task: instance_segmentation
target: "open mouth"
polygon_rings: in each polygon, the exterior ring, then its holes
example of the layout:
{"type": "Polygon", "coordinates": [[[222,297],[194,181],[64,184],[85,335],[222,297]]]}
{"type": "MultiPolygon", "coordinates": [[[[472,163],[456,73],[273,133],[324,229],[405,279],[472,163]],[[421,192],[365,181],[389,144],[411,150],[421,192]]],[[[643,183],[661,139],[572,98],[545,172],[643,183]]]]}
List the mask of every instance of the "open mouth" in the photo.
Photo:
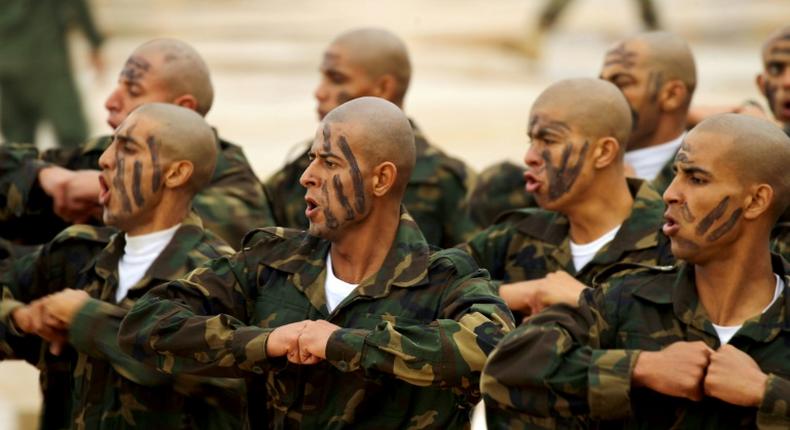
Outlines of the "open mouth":
{"type": "Polygon", "coordinates": [[[541,183],[533,173],[528,171],[524,173],[525,187],[526,191],[530,193],[534,193],[538,191],[541,187],[541,183]]]}
{"type": "Polygon", "coordinates": [[[102,206],[106,206],[109,200],[110,196],[110,192],[109,187],[106,180],[103,175],[99,175],[99,185],[100,189],[99,196],[99,202],[102,206]]]}
{"type": "Polygon", "coordinates": [[[665,235],[670,237],[676,234],[680,227],[675,218],[665,213],[664,217],[665,221],[664,225],[662,226],[662,230],[665,235]]]}
{"type": "Polygon", "coordinates": [[[309,218],[316,214],[319,209],[320,206],[318,204],[314,199],[309,197],[305,197],[305,201],[307,206],[305,211],[305,215],[309,218]]]}

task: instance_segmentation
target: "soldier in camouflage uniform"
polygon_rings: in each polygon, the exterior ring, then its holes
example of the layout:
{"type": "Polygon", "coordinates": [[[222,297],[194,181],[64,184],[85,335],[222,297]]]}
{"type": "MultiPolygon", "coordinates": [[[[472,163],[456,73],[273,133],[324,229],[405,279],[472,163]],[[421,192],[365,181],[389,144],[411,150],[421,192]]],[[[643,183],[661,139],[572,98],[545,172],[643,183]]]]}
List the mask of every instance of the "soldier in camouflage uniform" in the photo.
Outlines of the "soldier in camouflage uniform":
{"type": "Polygon", "coordinates": [[[239,428],[245,423],[243,385],[240,381],[164,375],[139,363],[118,349],[117,334],[122,317],[138,298],[154,286],[180,277],[207,261],[234,252],[225,242],[203,229],[200,219],[190,211],[190,202],[195,192],[209,182],[217,149],[213,132],[199,115],[188,109],[162,103],[142,105],[120,125],[110,146],[101,157],[103,218],[107,225],[121,229],[77,225],[68,228],[38,251],[14,262],[12,268],[2,275],[3,300],[0,304],[0,320],[7,331],[3,350],[38,365],[45,383],[55,376],[57,382],[63,382],[59,369],[67,369],[72,375],[63,387],[69,390],[59,399],[45,386],[44,428],[92,429],[97,428],[239,428]],[[144,240],[144,247],[158,240],[162,246],[146,248],[146,263],[130,253],[132,240],[144,240]],[[48,352],[41,338],[50,342],[48,352]]]}
{"type": "Polygon", "coordinates": [[[488,277],[469,257],[455,249],[434,252],[400,202],[415,160],[412,130],[405,116],[396,105],[377,97],[363,97],[345,103],[325,116],[309,154],[311,162],[300,179],[306,190],[308,232],[278,227],[256,231],[246,237],[244,251],[215,261],[180,280],[154,289],[137,303],[122,323],[119,340],[122,350],[170,374],[189,373],[223,376],[253,376],[252,385],[265,384],[272,414],[269,428],[459,429],[469,427],[469,410],[478,397],[479,372],[487,354],[513,323],[507,307],[496,295],[488,277]]]}
{"type": "MultiPolygon", "coordinates": [[[[667,32],[652,32],[639,34],[620,41],[606,54],[600,77],[613,83],[621,90],[629,104],[634,121],[632,134],[626,146],[625,162],[635,171],[628,174],[647,181],[661,195],[673,178],[672,161],[685,131],[687,114],[696,83],[694,59],[688,45],[679,37],[667,32]]],[[[515,167],[498,164],[486,169],[487,175],[482,174],[469,198],[469,209],[476,223],[483,229],[494,222],[493,217],[507,210],[535,206],[535,198],[523,192],[523,180],[507,199],[492,198],[488,190],[503,190],[510,185],[518,183],[515,167]]]]}
{"type": "MultiPolygon", "coordinates": [[[[94,139],[79,148],[49,150],[40,155],[33,146],[5,144],[0,149],[0,236],[23,243],[44,243],[72,221],[83,222],[91,219],[90,214],[98,210],[98,159],[111,142],[109,135],[94,139]]],[[[132,53],[121,72],[117,87],[107,100],[108,124],[114,128],[136,107],[145,102],[166,102],[186,107],[205,115],[212,105],[213,91],[208,70],[197,52],[184,42],[168,39],[158,39],[142,45],[132,53]]],[[[255,227],[273,225],[273,217],[264,192],[240,147],[217,137],[219,152],[215,171],[210,185],[196,195],[193,206],[207,227],[237,248],[244,234],[255,227]]]]}
{"type": "Polygon", "coordinates": [[[785,429],[790,427],[790,362],[788,356],[790,301],[790,279],[786,262],[770,254],[767,245],[771,227],[790,201],[790,187],[785,170],[790,160],[790,140],[770,122],[732,113],[708,118],[689,133],[676,159],[678,174],[664,195],[668,208],[664,231],[670,236],[672,251],[683,262],[674,267],[626,264],[612,270],[622,270],[599,288],[585,292],[577,307],[562,305],[547,309],[507,336],[487,362],[482,382],[490,429],[593,427],[597,428],[658,429],[678,428],[711,429],[785,429]]]}
{"type": "Polygon", "coordinates": [[[534,195],[542,209],[527,208],[505,214],[500,223],[486,229],[462,246],[497,281],[502,283],[498,291],[513,310],[532,312],[559,301],[575,303],[581,291],[609,266],[621,260],[654,264],[671,259],[666,239],[659,232],[664,206],[659,195],[645,182],[624,177],[622,142],[628,139],[631,122],[627,102],[612,84],[598,79],[577,79],[558,82],[543,92],[532,106],[528,134],[532,142],[524,159],[530,171],[525,175],[528,190],[534,195]],[[574,247],[580,248],[591,242],[596,249],[587,249],[587,262],[582,261],[574,247]]]}
{"type": "MultiPolygon", "coordinates": [[[[402,108],[411,75],[411,68],[405,44],[392,33],[378,29],[362,29],[341,34],[328,47],[321,65],[322,79],[315,93],[319,118],[323,118],[330,110],[347,101],[361,96],[375,96],[385,98],[402,108]]],[[[423,232],[429,244],[441,247],[450,247],[469,238],[476,229],[464,209],[465,198],[475,174],[461,161],[448,155],[429,143],[415,123],[411,120],[417,151],[417,160],[403,202],[423,232]]],[[[307,156],[312,142],[306,142],[300,155],[268,179],[265,184],[274,212],[276,225],[294,228],[306,228],[309,224],[305,216],[304,188],[299,184],[299,178],[309,163],[307,156]]]]}

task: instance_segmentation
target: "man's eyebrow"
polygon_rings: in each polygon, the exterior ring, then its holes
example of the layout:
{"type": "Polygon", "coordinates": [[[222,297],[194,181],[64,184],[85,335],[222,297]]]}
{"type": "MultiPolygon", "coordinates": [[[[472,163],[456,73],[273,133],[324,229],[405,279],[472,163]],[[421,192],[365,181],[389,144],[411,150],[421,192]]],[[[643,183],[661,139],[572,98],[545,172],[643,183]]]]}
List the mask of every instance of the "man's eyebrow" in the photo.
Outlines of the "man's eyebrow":
{"type": "Polygon", "coordinates": [[[314,152],[315,156],[321,158],[325,159],[330,158],[335,158],[340,160],[344,159],[337,154],[336,154],[330,151],[321,151],[317,152],[314,152]]]}
{"type": "Polygon", "coordinates": [[[130,135],[118,133],[118,134],[114,135],[114,139],[116,139],[122,142],[126,143],[127,142],[132,143],[140,146],[140,142],[130,135]]]}
{"type": "Polygon", "coordinates": [[[678,166],[677,169],[682,171],[687,174],[700,174],[708,176],[713,176],[711,172],[700,167],[696,166],[678,166]]]}

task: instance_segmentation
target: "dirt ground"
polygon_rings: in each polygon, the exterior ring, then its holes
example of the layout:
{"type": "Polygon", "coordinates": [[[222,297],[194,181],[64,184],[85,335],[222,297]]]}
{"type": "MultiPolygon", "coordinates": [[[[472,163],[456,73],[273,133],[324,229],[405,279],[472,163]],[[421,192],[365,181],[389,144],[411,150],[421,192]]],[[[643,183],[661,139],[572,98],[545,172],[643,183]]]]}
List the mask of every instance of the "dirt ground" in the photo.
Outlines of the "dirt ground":
{"type": "MultiPolygon", "coordinates": [[[[617,39],[641,29],[635,0],[577,0],[567,9],[554,31],[544,37],[540,59],[528,59],[518,48],[546,0],[405,0],[395,1],[353,0],[256,0],[92,0],[97,21],[109,38],[103,50],[106,68],[101,75],[87,68],[86,44],[82,38],[73,36],[75,67],[93,135],[111,132],[105,122],[104,100],[112,89],[121,66],[132,49],[148,39],[165,36],[186,39],[203,54],[213,74],[216,98],[208,119],[225,139],[242,145],[257,174],[264,180],[288,158],[290,148],[314,134],[317,123],[312,93],[318,81],[318,65],[323,49],[333,36],[347,29],[365,26],[385,27],[402,36],[411,51],[414,74],[405,108],[434,143],[479,170],[501,159],[520,160],[526,148],[525,121],[532,101],[547,84],[565,77],[597,76],[605,49],[617,39]]],[[[738,104],[749,97],[762,101],[753,80],[760,68],[759,47],[765,36],[790,18],[790,2],[779,0],[661,0],[656,2],[664,28],[686,37],[696,55],[699,81],[694,104],[738,104]]],[[[0,429],[34,429],[39,400],[36,371],[22,362],[0,362],[0,429]]],[[[52,145],[51,131],[43,126],[39,134],[42,146],[52,145]]]]}

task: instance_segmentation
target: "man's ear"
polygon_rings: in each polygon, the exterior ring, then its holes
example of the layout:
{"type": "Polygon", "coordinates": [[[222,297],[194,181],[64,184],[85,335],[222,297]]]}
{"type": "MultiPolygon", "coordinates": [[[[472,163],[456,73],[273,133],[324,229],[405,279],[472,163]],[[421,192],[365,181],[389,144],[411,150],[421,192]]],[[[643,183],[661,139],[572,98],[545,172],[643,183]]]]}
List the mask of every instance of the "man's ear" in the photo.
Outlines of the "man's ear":
{"type": "Polygon", "coordinates": [[[383,162],[373,168],[373,194],[377,197],[381,197],[388,193],[395,184],[398,172],[394,163],[387,161],[388,162],[383,162]]]}
{"type": "MultiPolygon", "coordinates": [[[[765,97],[767,96],[766,91],[766,85],[764,73],[761,73],[756,75],[755,80],[757,87],[761,94],[765,97]]],[[[773,109],[773,106],[769,106],[770,109],[773,109]]]]}
{"type": "Polygon", "coordinates": [[[685,84],[679,80],[670,80],[663,85],[659,94],[659,105],[663,111],[674,111],[687,105],[689,98],[689,91],[685,84]]]}
{"type": "Polygon", "coordinates": [[[383,98],[394,103],[395,103],[398,97],[398,83],[396,79],[393,75],[389,74],[385,74],[377,79],[375,87],[376,96],[383,98]]]}
{"type": "Polygon", "coordinates": [[[193,95],[189,94],[185,94],[180,96],[173,100],[172,104],[190,109],[197,112],[198,107],[198,103],[196,99],[193,95]]]}
{"type": "Polygon", "coordinates": [[[594,167],[598,169],[605,168],[618,160],[621,146],[619,142],[613,137],[605,137],[596,141],[593,152],[594,162],[594,167]]]}
{"type": "Polygon", "coordinates": [[[192,162],[187,160],[181,160],[170,163],[164,173],[163,183],[166,188],[175,188],[183,186],[189,182],[194,170],[194,166],[192,162]]]}
{"type": "Polygon", "coordinates": [[[772,207],[774,199],[774,190],[769,184],[760,184],[754,186],[746,200],[746,203],[743,214],[744,219],[755,219],[761,216],[772,207]]]}

